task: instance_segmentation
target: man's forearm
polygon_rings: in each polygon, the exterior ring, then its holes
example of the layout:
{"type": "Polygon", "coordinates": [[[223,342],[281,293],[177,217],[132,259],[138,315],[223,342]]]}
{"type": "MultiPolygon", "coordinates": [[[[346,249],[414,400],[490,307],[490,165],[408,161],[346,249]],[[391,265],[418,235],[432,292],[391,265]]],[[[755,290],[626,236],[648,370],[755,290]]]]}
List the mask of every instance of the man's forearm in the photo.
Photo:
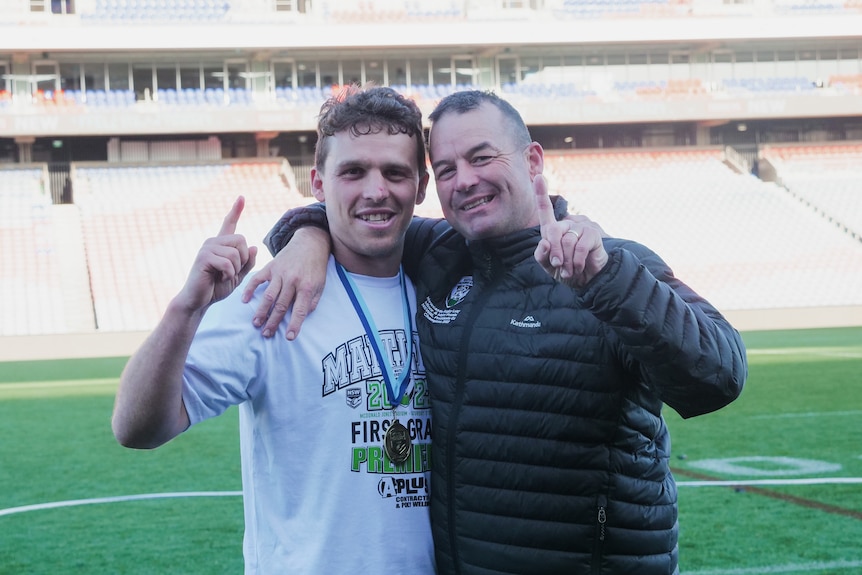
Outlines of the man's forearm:
{"type": "Polygon", "coordinates": [[[123,446],[146,449],[158,447],[183,432],[190,424],[182,399],[182,379],[185,360],[204,311],[188,311],[172,300],[165,315],[155,329],[128,362],[122,374],[112,420],[112,426],[116,438],[123,446]]]}
{"type": "MultiPolygon", "coordinates": [[[[313,226],[328,230],[328,222],[324,203],[315,203],[308,205],[302,206],[288,210],[269,232],[264,239],[264,243],[274,257],[288,243],[295,232],[300,228],[306,226],[313,226]]],[[[551,196],[555,215],[557,220],[562,220],[567,216],[568,202],[563,196],[551,196]]]]}
{"type": "Polygon", "coordinates": [[[319,227],[328,231],[328,222],[324,203],[317,203],[298,207],[287,211],[264,238],[264,242],[273,257],[288,243],[295,232],[300,228],[306,226],[312,226],[319,227]]]}

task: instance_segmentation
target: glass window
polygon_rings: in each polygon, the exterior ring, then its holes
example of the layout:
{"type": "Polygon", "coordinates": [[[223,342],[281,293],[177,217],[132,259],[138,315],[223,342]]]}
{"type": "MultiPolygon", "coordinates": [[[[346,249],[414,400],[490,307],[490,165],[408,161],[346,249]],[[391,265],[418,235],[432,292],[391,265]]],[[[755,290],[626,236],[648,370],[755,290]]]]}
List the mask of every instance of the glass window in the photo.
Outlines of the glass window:
{"type": "Polygon", "coordinates": [[[59,77],[59,73],[57,64],[53,62],[38,62],[33,64],[33,73],[37,76],[36,80],[35,89],[43,91],[54,91],[60,86],[59,77]]]}
{"type": "Polygon", "coordinates": [[[454,76],[455,85],[474,85],[478,83],[478,78],[479,72],[473,57],[458,57],[453,58],[454,76]]]}
{"type": "Polygon", "coordinates": [[[710,79],[716,86],[720,85],[723,80],[733,78],[733,54],[730,52],[714,52],[712,55],[712,62],[710,79]]]}
{"type": "Polygon", "coordinates": [[[669,79],[687,79],[691,77],[690,64],[690,55],[687,53],[671,53],[670,56],[669,75],[669,79]]]}
{"type": "Polygon", "coordinates": [[[649,78],[648,57],[646,53],[633,53],[628,55],[628,73],[627,77],[629,82],[646,82],[649,78]]]}
{"type": "Polygon", "coordinates": [[[820,50],[818,54],[814,54],[807,52],[800,54],[799,64],[799,73],[804,76],[815,80],[819,86],[823,86],[831,75],[837,74],[838,68],[837,63],[838,51],[833,49],[828,49],[824,50],[820,50]]]}
{"type": "Polygon", "coordinates": [[[272,64],[273,70],[274,86],[277,88],[292,88],[294,84],[293,73],[294,66],[292,61],[274,61],[272,64]]]}
{"type": "Polygon", "coordinates": [[[452,70],[450,58],[432,58],[432,71],[431,84],[436,85],[440,84],[445,85],[452,85],[452,70]]]}
{"type": "Polygon", "coordinates": [[[600,54],[592,54],[585,57],[584,62],[585,66],[604,66],[604,56],[600,54]]]}
{"type": "Polygon", "coordinates": [[[83,66],[83,84],[81,89],[86,90],[105,90],[107,86],[106,69],[106,65],[101,63],[85,63],[83,66]]]}
{"type": "Polygon", "coordinates": [[[51,0],[51,12],[54,14],[74,14],[74,0],[51,0]]]}
{"type": "Polygon", "coordinates": [[[656,82],[665,81],[670,78],[670,57],[668,53],[661,52],[657,53],[649,54],[649,79],[656,82]]]}
{"type": "MultiPolygon", "coordinates": [[[[343,60],[341,63],[341,68],[343,79],[343,84],[362,84],[363,80],[362,75],[362,62],[359,60],[343,60]]],[[[337,65],[330,68],[334,71],[335,81],[328,83],[340,83],[338,80],[338,69],[337,65]]],[[[323,67],[321,70],[321,75],[323,75],[323,67]]],[[[327,64],[327,69],[330,69],[329,64],[327,64]]]]}
{"type": "Polygon", "coordinates": [[[777,54],[777,62],[775,66],[776,71],[779,77],[794,77],[798,75],[797,68],[796,55],[795,51],[779,51],[777,54]]]}
{"type": "Polygon", "coordinates": [[[169,65],[159,64],[156,68],[156,88],[160,90],[175,89],[177,88],[177,71],[175,65],[169,65]]]}
{"type": "Polygon", "coordinates": [[[180,89],[193,89],[200,90],[202,85],[201,80],[201,70],[199,66],[192,66],[188,64],[180,64],[179,73],[180,89]]]}
{"type": "Polygon", "coordinates": [[[755,77],[756,75],[754,61],[754,54],[751,52],[737,52],[734,57],[734,78],[740,79],[745,78],[755,77]]]}
{"type": "Polygon", "coordinates": [[[859,51],[855,48],[845,49],[847,48],[842,48],[839,53],[839,59],[838,63],[839,73],[844,74],[857,74],[862,72],[862,66],[860,66],[859,51]]]}
{"type": "Polygon", "coordinates": [[[528,76],[537,74],[542,68],[542,60],[538,57],[521,57],[519,63],[519,68],[520,76],[522,80],[528,77],[528,76]]]}
{"type": "Polygon", "coordinates": [[[249,77],[247,64],[244,60],[243,62],[229,62],[226,64],[227,78],[227,87],[231,89],[247,89],[249,86],[249,77]]]}
{"type": "Polygon", "coordinates": [[[6,62],[0,61],[0,91],[4,91],[11,92],[11,82],[5,77],[9,72],[9,67],[6,62]]]}
{"type": "Polygon", "coordinates": [[[364,61],[364,82],[368,83],[372,83],[379,86],[385,85],[386,81],[386,61],[382,59],[368,59],[364,61]]]}
{"type": "Polygon", "coordinates": [[[610,81],[626,81],[628,77],[627,70],[626,58],[625,54],[606,54],[606,66],[610,81]]]}
{"type": "Polygon", "coordinates": [[[643,53],[634,53],[628,55],[628,62],[630,66],[643,66],[647,65],[648,61],[647,54],[643,53]]]}
{"type": "MultiPolygon", "coordinates": [[[[129,64],[125,63],[108,63],[108,85],[105,86],[105,89],[116,90],[130,90],[130,77],[129,64]]],[[[90,89],[89,84],[86,89],[90,89]]],[[[96,90],[100,88],[92,88],[96,90]]]]}
{"type": "Polygon", "coordinates": [[[297,82],[297,86],[302,87],[317,87],[317,66],[316,62],[310,61],[300,61],[296,63],[297,82]]]}
{"type": "Polygon", "coordinates": [[[152,99],[154,88],[154,80],[153,65],[144,63],[132,63],[132,76],[133,88],[137,100],[148,100],[152,99]]]}
{"type": "Polygon", "coordinates": [[[76,63],[62,63],[59,68],[60,78],[60,88],[65,91],[70,90],[81,90],[81,66],[76,63]]]}
{"type": "Polygon", "coordinates": [[[409,84],[413,86],[431,85],[429,67],[429,61],[426,57],[421,59],[412,59],[408,61],[409,67],[409,84]]]}
{"type": "Polygon", "coordinates": [[[771,51],[758,51],[755,56],[755,65],[754,63],[755,76],[768,77],[776,75],[775,52],[771,51]]]}
{"type": "Polygon", "coordinates": [[[392,86],[405,86],[408,84],[407,71],[408,65],[407,61],[402,60],[391,60],[387,62],[388,84],[392,86]]]}
{"type": "Polygon", "coordinates": [[[311,0],[274,0],[276,11],[288,11],[302,13],[307,13],[310,8],[311,0]]]}
{"type": "Polygon", "coordinates": [[[497,59],[499,85],[516,84],[519,82],[518,69],[518,61],[517,57],[511,56],[505,56],[497,59]]]}
{"type": "Polygon", "coordinates": [[[339,71],[339,60],[327,60],[318,62],[319,69],[320,87],[328,87],[333,85],[337,85],[342,83],[339,71]]]}
{"type": "Polygon", "coordinates": [[[225,81],[225,77],[222,64],[220,63],[205,63],[202,65],[203,71],[203,75],[204,89],[224,89],[225,81]]]}

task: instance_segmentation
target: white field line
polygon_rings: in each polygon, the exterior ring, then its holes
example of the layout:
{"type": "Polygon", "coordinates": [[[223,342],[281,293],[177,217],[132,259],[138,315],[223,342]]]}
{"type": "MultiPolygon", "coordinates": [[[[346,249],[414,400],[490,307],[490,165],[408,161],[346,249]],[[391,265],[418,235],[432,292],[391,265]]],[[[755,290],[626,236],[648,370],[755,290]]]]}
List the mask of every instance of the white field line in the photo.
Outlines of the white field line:
{"type": "Polygon", "coordinates": [[[16,507],[4,509],[0,509],[0,517],[13,514],[40,510],[75,506],[133,501],[140,500],[171,498],[200,497],[209,497],[242,496],[242,491],[228,491],[226,492],[184,492],[144,494],[75,500],[62,501],[16,507]]]}
{"type": "Polygon", "coordinates": [[[855,569],[862,567],[862,560],[855,560],[851,561],[837,561],[823,562],[801,563],[745,568],[723,569],[715,569],[691,571],[684,571],[685,575],[776,575],[790,573],[810,573],[828,570],[829,573],[833,573],[838,570],[855,569]]]}
{"type": "Polygon", "coordinates": [[[811,412],[788,413],[756,415],[749,417],[752,419],[768,419],[791,418],[804,418],[830,416],[855,416],[862,415],[862,410],[846,410],[842,411],[833,411],[811,412]]]}
{"type": "MultiPolygon", "coordinates": [[[[211,492],[177,492],[145,494],[109,497],[62,501],[22,506],[4,509],[0,509],[0,517],[25,512],[57,508],[97,504],[113,503],[154,499],[194,497],[207,497],[242,496],[242,491],[235,491],[211,492]]],[[[780,479],[736,480],[692,481],[683,481],[677,482],[677,487],[713,487],[736,486],[779,485],[855,484],[862,484],[862,478],[831,477],[833,478],[780,479]]]]}
{"type": "Polygon", "coordinates": [[[47,381],[27,382],[5,383],[0,383],[0,392],[5,390],[24,389],[43,389],[100,385],[116,385],[120,378],[101,378],[99,379],[88,379],[61,381],[47,381]]]}
{"type": "Polygon", "coordinates": [[[802,355],[822,357],[858,358],[862,357],[862,349],[856,346],[851,347],[806,347],[746,349],[748,355],[780,356],[785,355],[802,355]]]}
{"type": "Polygon", "coordinates": [[[703,480],[679,481],[676,483],[678,487],[702,487],[725,486],[751,486],[770,485],[775,486],[798,485],[844,484],[862,484],[862,477],[827,477],[823,478],[780,479],[729,480],[703,480]]]}

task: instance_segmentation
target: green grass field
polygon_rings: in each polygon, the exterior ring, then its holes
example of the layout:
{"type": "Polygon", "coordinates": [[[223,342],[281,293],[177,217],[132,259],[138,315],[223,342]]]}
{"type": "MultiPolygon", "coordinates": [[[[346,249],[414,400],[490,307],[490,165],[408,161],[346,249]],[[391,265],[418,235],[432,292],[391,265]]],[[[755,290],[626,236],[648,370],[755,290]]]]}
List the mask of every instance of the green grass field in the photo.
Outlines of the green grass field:
{"type": "MultiPolygon", "coordinates": [[[[154,452],[119,448],[109,430],[113,396],[125,358],[0,363],[0,553],[0,573],[12,575],[121,574],[241,574],[242,513],[236,410],[199,426],[154,452]],[[127,498],[146,494],[167,494],[150,498],[127,498]]],[[[666,415],[673,439],[673,463],[680,486],[681,572],[690,575],[748,575],[790,573],[852,575],[862,570],[862,328],[744,333],[749,352],[750,378],[741,399],[720,412],[685,421],[668,409],[666,415]]]]}

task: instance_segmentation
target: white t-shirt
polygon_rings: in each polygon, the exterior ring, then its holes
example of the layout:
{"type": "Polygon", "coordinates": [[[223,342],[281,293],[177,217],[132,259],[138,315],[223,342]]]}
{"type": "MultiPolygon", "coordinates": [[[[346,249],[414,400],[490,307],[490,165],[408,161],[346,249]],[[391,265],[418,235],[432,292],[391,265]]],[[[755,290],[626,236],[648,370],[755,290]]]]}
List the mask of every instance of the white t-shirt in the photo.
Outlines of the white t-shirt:
{"type": "MultiPolygon", "coordinates": [[[[325,287],[317,309],[306,318],[296,341],[285,340],[286,318],[269,340],[250,322],[266,286],[261,286],[250,303],[241,303],[242,287],[209,309],[195,337],[185,366],[183,398],[192,424],[223,413],[230,405],[239,405],[245,527],[244,548],[245,574],[351,574],[362,573],[433,574],[434,560],[428,513],[431,429],[430,404],[416,333],[412,334],[411,383],[396,417],[411,432],[412,456],[398,467],[384,455],[383,433],[393,419],[378,361],[330,256],[325,287]]],[[[382,356],[400,373],[406,358],[406,327],[399,279],[351,275],[371,314],[383,344],[382,356]]],[[[406,280],[411,322],[416,310],[414,285],[406,280]]]]}

